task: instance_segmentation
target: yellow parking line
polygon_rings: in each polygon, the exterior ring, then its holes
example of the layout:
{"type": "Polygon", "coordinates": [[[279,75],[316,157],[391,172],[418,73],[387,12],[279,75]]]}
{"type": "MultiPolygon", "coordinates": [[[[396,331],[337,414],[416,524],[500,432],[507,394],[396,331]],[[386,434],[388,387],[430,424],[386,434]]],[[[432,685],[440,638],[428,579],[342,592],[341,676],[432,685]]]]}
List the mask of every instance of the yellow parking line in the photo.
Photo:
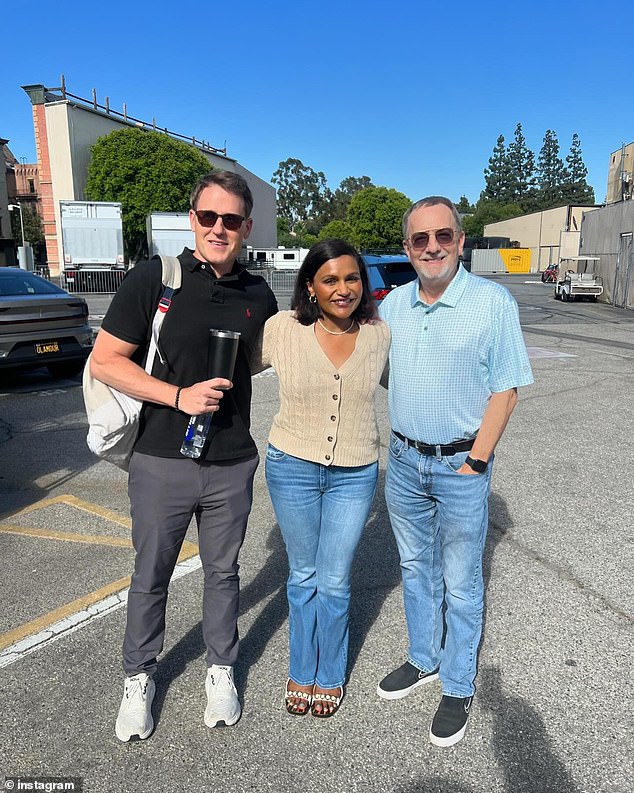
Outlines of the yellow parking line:
{"type": "Polygon", "coordinates": [[[112,537],[103,535],[90,535],[59,531],[48,529],[40,529],[28,527],[14,526],[9,526],[0,524],[0,533],[4,533],[58,540],[79,543],[105,545],[131,548],[132,544],[129,538],[112,537]]]}
{"type": "Polygon", "coordinates": [[[107,597],[128,587],[130,583],[130,576],[113,582],[87,595],[81,597],[16,628],[0,635],[0,650],[35,633],[45,629],[51,625],[107,597]]]}
{"type": "Polygon", "coordinates": [[[59,504],[66,504],[111,521],[127,528],[131,528],[131,521],[129,517],[123,517],[118,513],[111,510],[82,500],[72,495],[63,495],[41,500],[6,516],[5,519],[21,515],[40,510],[48,506],[59,504]]]}
{"type": "MultiPolygon", "coordinates": [[[[35,633],[44,630],[55,623],[76,613],[105,598],[129,587],[130,577],[120,579],[45,614],[12,630],[0,635],[0,650],[35,633]]],[[[178,558],[178,563],[195,556],[198,552],[198,545],[185,540],[178,558]]]]}

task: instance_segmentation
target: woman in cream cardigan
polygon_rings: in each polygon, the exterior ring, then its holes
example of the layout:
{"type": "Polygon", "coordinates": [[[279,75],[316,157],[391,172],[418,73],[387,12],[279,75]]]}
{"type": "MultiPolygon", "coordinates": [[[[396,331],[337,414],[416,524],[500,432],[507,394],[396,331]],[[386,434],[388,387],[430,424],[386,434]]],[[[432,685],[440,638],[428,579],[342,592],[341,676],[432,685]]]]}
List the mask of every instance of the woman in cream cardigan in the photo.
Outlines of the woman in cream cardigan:
{"type": "Polygon", "coordinates": [[[273,506],[287,549],[290,571],[287,586],[289,607],[290,661],[285,697],[286,708],[290,714],[329,717],[337,711],[343,697],[347,662],[351,564],[373,501],[378,474],[379,436],[373,401],[388,355],[389,331],[384,323],[375,319],[376,311],[363,261],[354,248],[340,240],[325,240],[312,246],[298,273],[290,311],[280,312],[266,322],[262,344],[263,364],[273,366],[280,380],[280,409],[273,422],[266,455],[266,478],[273,506]]]}

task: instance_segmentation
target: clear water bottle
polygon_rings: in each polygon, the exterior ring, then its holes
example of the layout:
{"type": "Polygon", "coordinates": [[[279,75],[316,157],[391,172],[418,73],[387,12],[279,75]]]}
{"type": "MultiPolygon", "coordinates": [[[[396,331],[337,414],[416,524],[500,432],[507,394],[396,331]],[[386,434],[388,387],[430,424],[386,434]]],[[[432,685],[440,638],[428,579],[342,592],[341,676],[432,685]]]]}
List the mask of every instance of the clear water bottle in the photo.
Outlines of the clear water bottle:
{"type": "Polygon", "coordinates": [[[202,455],[202,450],[206,441],[213,413],[207,413],[196,416],[191,416],[187,428],[180,451],[182,455],[193,458],[198,458],[202,455]]]}
{"type": "MultiPolygon", "coordinates": [[[[208,363],[209,378],[221,378],[232,380],[237,353],[240,333],[226,330],[210,329],[208,363]]],[[[207,439],[213,413],[206,413],[190,417],[186,432],[179,452],[184,456],[196,459],[200,458],[207,439]]]]}

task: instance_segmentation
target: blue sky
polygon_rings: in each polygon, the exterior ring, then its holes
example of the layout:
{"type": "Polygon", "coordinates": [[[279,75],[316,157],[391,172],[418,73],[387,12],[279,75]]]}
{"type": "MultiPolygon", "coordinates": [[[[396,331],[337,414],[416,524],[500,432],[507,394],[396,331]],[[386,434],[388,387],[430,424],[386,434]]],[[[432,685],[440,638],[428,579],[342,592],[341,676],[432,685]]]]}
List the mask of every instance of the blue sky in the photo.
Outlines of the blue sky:
{"type": "Polygon", "coordinates": [[[538,155],[546,128],[556,130],[564,158],[574,132],[580,135],[584,160],[598,201],[605,199],[609,153],[634,140],[634,47],[634,4],[629,0],[554,0],[520,4],[504,2],[400,3],[321,0],[311,4],[293,2],[179,3],[157,0],[152,4],[41,1],[31,6],[23,25],[19,6],[13,6],[11,31],[5,31],[0,52],[0,132],[17,158],[36,159],[30,104],[20,85],[38,83],[55,88],[64,73],[68,92],[89,98],[94,87],[99,101],[121,111],[124,102],[130,115],[219,146],[267,182],[280,161],[292,156],[324,174],[333,189],[344,177],[369,175],[375,184],[398,188],[412,199],[437,193],[476,200],[484,186],[483,173],[499,133],[510,143],[517,123],[522,123],[528,146],[538,155]]]}

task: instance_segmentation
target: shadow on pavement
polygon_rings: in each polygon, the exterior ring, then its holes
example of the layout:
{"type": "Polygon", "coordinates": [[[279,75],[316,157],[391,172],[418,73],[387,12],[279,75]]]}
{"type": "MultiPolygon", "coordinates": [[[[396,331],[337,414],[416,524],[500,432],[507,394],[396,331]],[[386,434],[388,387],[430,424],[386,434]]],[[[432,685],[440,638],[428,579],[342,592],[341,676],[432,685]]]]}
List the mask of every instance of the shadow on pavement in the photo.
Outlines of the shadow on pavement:
{"type": "MultiPolygon", "coordinates": [[[[497,667],[485,667],[480,671],[478,700],[482,709],[490,711],[492,715],[492,748],[498,767],[504,778],[506,793],[578,793],[563,764],[555,754],[542,719],[536,710],[522,698],[506,694],[502,688],[501,673],[497,667]]],[[[434,776],[423,778],[411,785],[396,788],[394,793],[481,793],[482,787],[434,776]]],[[[439,751],[454,753],[456,761],[456,776],[460,773],[459,755],[463,749],[468,750],[469,732],[464,745],[458,744],[454,749],[444,749],[439,751]]]]}
{"type": "Polygon", "coordinates": [[[542,719],[537,710],[524,699],[505,692],[502,685],[502,676],[499,668],[489,666],[482,669],[479,675],[479,690],[483,692],[481,706],[492,713],[492,746],[498,764],[506,779],[506,786],[509,793],[542,793],[549,791],[560,793],[578,793],[563,763],[556,756],[542,719]]]}
{"type": "Polygon", "coordinates": [[[384,496],[385,471],[380,469],[376,495],[372,511],[358,547],[352,570],[352,590],[350,614],[350,642],[348,654],[348,675],[352,671],[359,654],[372,627],[380,615],[384,602],[394,588],[400,586],[401,580],[399,556],[390,523],[384,496]]]}
{"type": "MultiPolygon", "coordinates": [[[[381,470],[373,508],[358,548],[353,565],[348,676],[352,670],[369,632],[380,615],[384,602],[392,590],[401,584],[398,550],[392,533],[384,497],[384,472],[381,470]]],[[[241,640],[239,661],[235,669],[236,683],[242,699],[247,690],[249,670],[263,655],[270,641],[287,619],[288,611],[285,585],[288,573],[287,556],[279,528],[275,523],[269,531],[266,544],[269,554],[265,562],[251,582],[240,591],[240,615],[244,614],[264,600],[269,600],[241,640]]],[[[157,674],[158,685],[154,708],[157,722],[170,683],[184,672],[189,663],[203,657],[205,653],[201,622],[192,628],[161,658],[157,674]]],[[[490,581],[493,557],[497,546],[512,523],[505,501],[493,492],[490,501],[490,520],[483,561],[485,592],[490,581]]],[[[489,681],[481,680],[484,696],[498,707],[499,698],[489,691],[489,681]]],[[[426,780],[422,789],[452,791],[443,780],[438,780],[439,788],[433,787],[435,780],[426,780]]],[[[504,719],[507,731],[512,718],[504,717],[505,709],[501,707],[500,714],[504,719]]],[[[512,792],[528,790],[537,793],[537,788],[511,788],[512,792]]],[[[562,787],[557,793],[572,793],[573,787],[562,787]]],[[[499,695],[499,674],[496,682],[499,695]]],[[[286,667],[287,657],[282,661],[286,667]]]]}

